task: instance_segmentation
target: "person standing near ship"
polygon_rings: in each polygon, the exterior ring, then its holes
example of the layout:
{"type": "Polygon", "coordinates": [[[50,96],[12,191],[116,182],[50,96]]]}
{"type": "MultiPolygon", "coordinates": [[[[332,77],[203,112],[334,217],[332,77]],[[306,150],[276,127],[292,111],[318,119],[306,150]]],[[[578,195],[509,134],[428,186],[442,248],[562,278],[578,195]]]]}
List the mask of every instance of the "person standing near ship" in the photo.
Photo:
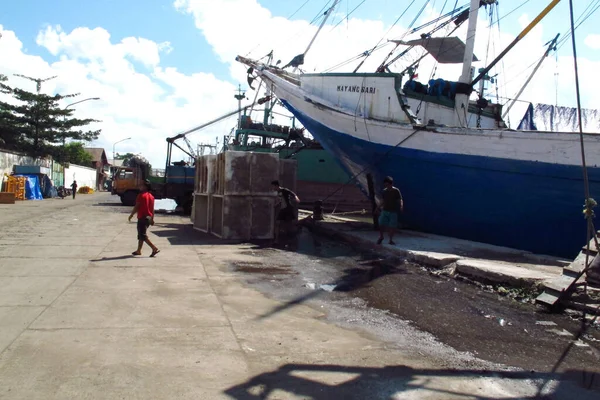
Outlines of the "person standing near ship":
{"type": "Polygon", "coordinates": [[[384,188],[382,197],[382,201],[379,208],[380,212],[379,219],[379,223],[380,235],[377,241],[377,244],[381,244],[384,239],[384,234],[386,230],[389,235],[389,245],[395,245],[393,237],[398,227],[398,219],[399,213],[403,211],[403,199],[400,190],[393,186],[393,178],[388,176],[384,180],[384,188]]]}
{"type": "Polygon", "coordinates": [[[280,224],[283,223],[287,234],[291,225],[293,225],[293,221],[297,218],[297,212],[296,208],[300,201],[297,195],[289,189],[281,187],[279,181],[276,180],[271,182],[273,188],[281,199],[279,206],[279,211],[276,219],[275,230],[275,243],[278,243],[280,224]]]}

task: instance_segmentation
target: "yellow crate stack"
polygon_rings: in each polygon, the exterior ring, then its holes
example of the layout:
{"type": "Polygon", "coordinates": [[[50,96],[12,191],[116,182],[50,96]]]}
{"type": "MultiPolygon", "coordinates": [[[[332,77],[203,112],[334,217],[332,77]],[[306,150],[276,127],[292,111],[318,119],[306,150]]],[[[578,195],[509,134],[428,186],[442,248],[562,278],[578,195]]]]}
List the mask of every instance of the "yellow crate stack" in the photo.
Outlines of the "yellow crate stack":
{"type": "Polygon", "coordinates": [[[83,186],[78,189],[78,193],[83,194],[91,194],[95,191],[92,188],[87,186],[83,186]]]}
{"type": "Polygon", "coordinates": [[[19,177],[9,176],[7,183],[7,192],[15,193],[15,200],[25,200],[25,193],[26,177],[19,177]]]}

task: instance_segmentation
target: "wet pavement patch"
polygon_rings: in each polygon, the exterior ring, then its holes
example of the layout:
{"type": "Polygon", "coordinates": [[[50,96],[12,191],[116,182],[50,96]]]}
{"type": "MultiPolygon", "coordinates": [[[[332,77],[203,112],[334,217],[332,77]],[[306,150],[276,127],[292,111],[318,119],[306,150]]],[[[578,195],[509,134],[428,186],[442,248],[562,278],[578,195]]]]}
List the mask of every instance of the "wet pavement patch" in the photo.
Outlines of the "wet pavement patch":
{"type": "MultiPolygon", "coordinates": [[[[468,352],[483,360],[536,371],[550,371],[574,338],[548,332],[550,322],[556,323],[555,328],[577,334],[581,324],[564,315],[549,314],[530,303],[524,294],[514,295],[459,281],[451,277],[437,275],[422,266],[396,258],[390,258],[371,252],[360,253],[350,246],[326,238],[304,234],[296,245],[277,250],[257,248],[253,253],[257,261],[252,263],[238,263],[232,268],[248,274],[246,279],[250,285],[285,303],[269,315],[302,303],[331,311],[330,319],[345,326],[354,317],[356,328],[366,329],[383,338],[397,336],[386,328],[387,318],[397,318],[400,324],[407,322],[421,331],[432,335],[441,342],[459,351],[468,352]],[[372,309],[369,315],[383,314],[382,324],[377,322],[377,317],[366,322],[355,316],[372,309]],[[335,314],[349,316],[345,321],[339,321],[335,314]],[[261,279],[261,274],[271,274],[271,278],[261,279]],[[261,256],[267,263],[258,262],[261,256]],[[549,321],[541,325],[537,321],[549,321]]],[[[590,328],[585,337],[592,348],[574,346],[560,364],[557,369],[586,367],[600,372],[600,362],[595,348],[599,343],[588,339],[600,340],[599,330],[590,328]]],[[[398,342],[405,342],[405,338],[397,337],[398,342]]]]}
{"type": "Polygon", "coordinates": [[[239,272],[258,274],[279,275],[297,275],[298,273],[291,269],[291,265],[279,265],[267,264],[259,262],[244,262],[235,262],[231,263],[231,266],[234,271],[239,272]]]}

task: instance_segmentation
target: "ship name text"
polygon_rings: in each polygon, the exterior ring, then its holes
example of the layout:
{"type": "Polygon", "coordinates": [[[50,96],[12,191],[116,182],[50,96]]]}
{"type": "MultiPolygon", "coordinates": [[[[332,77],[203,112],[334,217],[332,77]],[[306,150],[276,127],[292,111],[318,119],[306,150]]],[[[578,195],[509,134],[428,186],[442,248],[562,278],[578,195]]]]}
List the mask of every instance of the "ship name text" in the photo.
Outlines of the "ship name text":
{"type": "Polygon", "coordinates": [[[337,91],[340,92],[362,93],[364,93],[372,94],[376,93],[377,88],[368,86],[348,85],[350,86],[344,85],[338,85],[337,87],[337,91]]]}

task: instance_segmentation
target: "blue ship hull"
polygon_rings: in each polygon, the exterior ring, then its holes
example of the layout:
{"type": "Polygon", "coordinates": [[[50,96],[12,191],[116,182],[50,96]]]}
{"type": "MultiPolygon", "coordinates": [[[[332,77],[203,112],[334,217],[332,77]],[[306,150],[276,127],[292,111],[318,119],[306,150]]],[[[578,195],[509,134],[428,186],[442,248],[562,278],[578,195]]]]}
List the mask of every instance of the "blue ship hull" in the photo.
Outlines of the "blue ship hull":
{"type": "MultiPolygon", "coordinates": [[[[586,242],[586,222],[582,213],[584,200],[582,167],[458,154],[444,154],[384,145],[362,140],[347,134],[333,130],[293,108],[285,101],[286,106],[323,146],[327,150],[333,154],[349,174],[372,173],[377,186],[388,175],[393,177],[404,198],[405,206],[401,221],[411,229],[514,248],[573,259],[586,242]]],[[[600,167],[588,167],[592,198],[600,197],[600,167]]]]}

